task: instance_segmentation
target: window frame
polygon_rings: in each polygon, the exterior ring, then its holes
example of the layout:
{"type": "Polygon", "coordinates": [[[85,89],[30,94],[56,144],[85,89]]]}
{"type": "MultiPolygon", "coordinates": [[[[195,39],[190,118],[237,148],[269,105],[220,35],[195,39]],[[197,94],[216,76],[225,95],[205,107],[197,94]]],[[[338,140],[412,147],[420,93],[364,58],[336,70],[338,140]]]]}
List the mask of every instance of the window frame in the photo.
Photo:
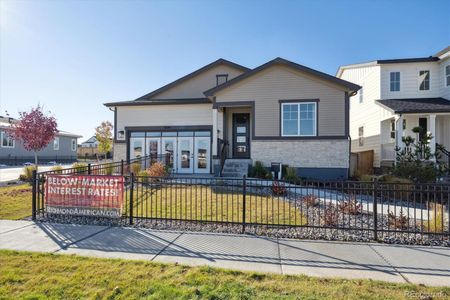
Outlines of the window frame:
{"type": "MultiPolygon", "coordinates": [[[[418,73],[418,90],[421,91],[431,91],[431,71],[429,70],[419,70],[418,73]],[[428,89],[421,89],[422,82],[420,82],[420,78],[421,74],[420,73],[423,72],[428,72],[428,89]]],[[[426,80],[422,81],[425,82],[425,81],[426,80]]]]}
{"type": "Polygon", "coordinates": [[[15,148],[15,140],[10,137],[7,133],[6,131],[1,131],[1,137],[0,135],[1,141],[1,148],[11,148],[9,149],[15,148]],[[3,141],[6,134],[7,141],[12,141],[12,146],[9,146],[7,143],[6,147],[3,143],[3,141]]]}
{"type": "Polygon", "coordinates": [[[445,87],[450,87],[450,64],[449,64],[445,66],[444,71],[444,83],[445,87]],[[449,72],[447,74],[447,68],[449,72]]]}
{"type": "Polygon", "coordinates": [[[364,93],[363,91],[364,87],[360,87],[362,88],[358,91],[358,100],[361,105],[364,101],[364,93]]]}
{"type": "Polygon", "coordinates": [[[280,136],[289,138],[290,137],[314,137],[318,136],[318,100],[308,100],[304,101],[300,100],[280,100],[280,136]],[[312,104],[314,105],[313,134],[308,135],[304,134],[301,134],[301,128],[300,124],[302,119],[300,117],[300,111],[301,113],[300,106],[302,104],[312,104]],[[284,113],[283,115],[285,105],[297,105],[297,134],[284,134],[284,113]]]}
{"type": "Polygon", "coordinates": [[[55,137],[53,141],[53,150],[55,151],[59,151],[60,147],[60,141],[59,137],[55,137]],[[57,144],[54,143],[57,141],[57,144]]]}
{"type": "Polygon", "coordinates": [[[71,149],[73,152],[77,151],[77,144],[76,139],[71,139],[71,149]]]}
{"type": "Polygon", "coordinates": [[[216,74],[216,86],[220,85],[219,84],[219,78],[225,78],[225,82],[221,83],[222,84],[226,83],[228,80],[228,78],[229,74],[216,74]]]}
{"type": "Polygon", "coordinates": [[[364,125],[362,125],[358,127],[358,146],[360,147],[364,147],[364,125]]]}
{"type": "Polygon", "coordinates": [[[401,72],[399,71],[390,71],[389,86],[389,91],[392,92],[400,92],[401,90],[401,72]],[[395,86],[398,81],[398,90],[394,90],[392,89],[392,85],[393,83],[395,88],[395,86]],[[394,74],[398,74],[398,80],[392,79],[392,75],[394,74]]]}

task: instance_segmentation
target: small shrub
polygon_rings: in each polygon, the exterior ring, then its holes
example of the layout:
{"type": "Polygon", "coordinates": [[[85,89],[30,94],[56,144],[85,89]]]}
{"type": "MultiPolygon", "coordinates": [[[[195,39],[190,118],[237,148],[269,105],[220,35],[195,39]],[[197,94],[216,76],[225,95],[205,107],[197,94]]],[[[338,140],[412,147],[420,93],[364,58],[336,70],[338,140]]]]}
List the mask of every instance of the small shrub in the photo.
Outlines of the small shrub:
{"type": "Polygon", "coordinates": [[[400,210],[400,214],[401,215],[397,216],[391,212],[388,213],[388,223],[389,227],[393,227],[399,229],[407,229],[408,227],[408,220],[407,216],[403,213],[403,209],[400,210]]]}
{"type": "Polygon", "coordinates": [[[261,161],[255,161],[255,164],[251,170],[252,174],[251,173],[252,177],[263,179],[267,179],[268,172],[270,175],[271,173],[266,170],[268,169],[266,169],[261,161]]]}
{"type": "Polygon", "coordinates": [[[148,176],[153,177],[166,177],[168,174],[166,167],[162,162],[157,162],[153,164],[146,170],[148,176]]]}
{"type": "Polygon", "coordinates": [[[302,198],[302,202],[308,207],[314,207],[318,205],[319,204],[319,200],[317,196],[310,194],[308,195],[307,195],[302,198]]]}
{"type": "Polygon", "coordinates": [[[295,167],[287,167],[286,170],[285,176],[285,180],[291,183],[298,183],[299,181],[299,177],[297,175],[297,171],[295,167]]]}
{"type": "Polygon", "coordinates": [[[358,176],[358,180],[364,182],[370,182],[374,181],[375,177],[375,176],[367,174],[363,174],[358,176]]]}
{"type": "Polygon", "coordinates": [[[53,173],[56,174],[62,174],[62,170],[63,170],[62,166],[55,166],[51,168],[51,171],[55,172],[53,173]]]}
{"type": "Polygon", "coordinates": [[[284,183],[281,183],[277,181],[274,181],[272,184],[272,191],[273,195],[278,196],[285,196],[287,193],[286,187],[285,187],[284,183]]]}
{"type": "Polygon", "coordinates": [[[328,207],[324,212],[324,213],[322,217],[324,226],[333,227],[337,226],[338,224],[338,211],[335,207],[331,206],[333,207],[328,207]]]}
{"type": "Polygon", "coordinates": [[[24,181],[31,181],[32,179],[32,175],[34,170],[36,170],[36,166],[32,165],[33,166],[28,166],[24,167],[23,171],[24,173],[19,176],[19,180],[24,181]]]}
{"type": "Polygon", "coordinates": [[[361,209],[362,207],[361,203],[359,203],[354,195],[350,195],[345,198],[345,199],[340,201],[338,205],[339,210],[344,213],[354,215],[361,213],[361,209]]]}
{"type": "Polygon", "coordinates": [[[114,165],[112,164],[107,164],[105,167],[105,171],[106,175],[112,175],[114,171],[114,165]]]}
{"type": "Polygon", "coordinates": [[[74,169],[74,173],[79,174],[87,174],[88,172],[88,165],[85,163],[77,162],[73,164],[72,167],[74,169]]]}
{"type": "Polygon", "coordinates": [[[144,184],[149,182],[149,178],[148,178],[149,176],[146,170],[143,170],[138,173],[137,174],[138,178],[137,176],[137,182],[139,182],[144,183],[144,184]]]}
{"type": "Polygon", "coordinates": [[[445,227],[444,226],[444,212],[443,205],[441,204],[431,204],[429,214],[430,214],[430,218],[426,224],[426,228],[428,232],[430,232],[441,233],[445,227]]]}
{"type": "Polygon", "coordinates": [[[135,174],[139,174],[139,173],[141,170],[141,163],[137,162],[135,162],[131,164],[131,172],[135,174]]]}

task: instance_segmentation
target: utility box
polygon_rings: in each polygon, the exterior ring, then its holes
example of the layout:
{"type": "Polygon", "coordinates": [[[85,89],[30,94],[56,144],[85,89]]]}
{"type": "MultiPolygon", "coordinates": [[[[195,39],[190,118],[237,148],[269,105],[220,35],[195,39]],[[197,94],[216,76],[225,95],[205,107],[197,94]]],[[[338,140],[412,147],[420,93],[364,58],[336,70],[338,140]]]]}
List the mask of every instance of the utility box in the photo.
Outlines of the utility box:
{"type": "Polygon", "coordinates": [[[276,179],[280,180],[282,177],[282,163],[272,162],[271,165],[271,172],[273,173],[274,179],[276,179]]]}

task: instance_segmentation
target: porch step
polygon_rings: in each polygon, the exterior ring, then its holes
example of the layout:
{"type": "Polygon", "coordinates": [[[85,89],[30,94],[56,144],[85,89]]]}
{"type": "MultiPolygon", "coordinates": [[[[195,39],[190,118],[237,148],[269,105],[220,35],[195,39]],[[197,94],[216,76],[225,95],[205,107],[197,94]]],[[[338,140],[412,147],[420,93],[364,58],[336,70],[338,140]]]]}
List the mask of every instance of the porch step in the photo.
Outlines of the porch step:
{"type": "Polygon", "coordinates": [[[222,177],[236,177],[241,178],[245,175],[247,175],[249,166],[253,163],[251,159],[226,159],[225,162],[222,173],[222,177]]]}

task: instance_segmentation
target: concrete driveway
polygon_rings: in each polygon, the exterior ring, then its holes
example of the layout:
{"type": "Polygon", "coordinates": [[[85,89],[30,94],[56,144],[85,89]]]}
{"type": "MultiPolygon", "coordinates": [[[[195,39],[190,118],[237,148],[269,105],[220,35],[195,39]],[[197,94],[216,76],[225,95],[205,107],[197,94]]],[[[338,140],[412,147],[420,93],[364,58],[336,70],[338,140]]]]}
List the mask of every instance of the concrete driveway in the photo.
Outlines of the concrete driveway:
{"type": "Polygon", "coordinates": [[[196,266],[203,265],[230,269],[285,274],[301,274],[324,277],[358,278],[439,286],[450,286],[450,248],[419,246],[404,246],[368,243],[336,242],[281,239],[255,236],[196,232],[162,231],[133,228],[58,224],[0,220],[0,249],[20,250],[99,257],[148,260],[162,262],[169,262],[196,266]]]}

